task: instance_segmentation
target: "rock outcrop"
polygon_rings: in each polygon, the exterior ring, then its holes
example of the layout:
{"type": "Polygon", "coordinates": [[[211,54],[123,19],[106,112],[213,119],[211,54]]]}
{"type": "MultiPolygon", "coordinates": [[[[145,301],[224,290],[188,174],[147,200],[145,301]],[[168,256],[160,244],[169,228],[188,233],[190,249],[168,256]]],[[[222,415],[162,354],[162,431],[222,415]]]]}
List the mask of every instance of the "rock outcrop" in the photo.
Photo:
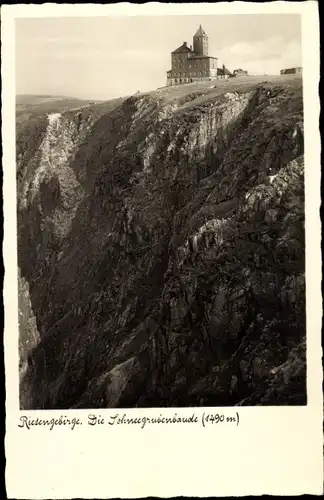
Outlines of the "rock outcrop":
{"type": "MultiPolygon", "coordinates": [[[[306,404],[304,218],[303,108],[300,80],[293,80],[282,85],[267,84],[224,94],[215,89],[175,95],[169,90],[134,96],[112,106],[100,105],[43,118],[41,132],[33,153],[18,154],[18,180],[19,262],[23,283],[29,284],[30,310],[36,319],[37,341],[23,349],[22,359],[28,358],[21,385],[21,404],[23,408],[85,408],[168,406],[198,406],[306,404]]],[[[19,327],[27,329],[27,315],[19,327]]]]}

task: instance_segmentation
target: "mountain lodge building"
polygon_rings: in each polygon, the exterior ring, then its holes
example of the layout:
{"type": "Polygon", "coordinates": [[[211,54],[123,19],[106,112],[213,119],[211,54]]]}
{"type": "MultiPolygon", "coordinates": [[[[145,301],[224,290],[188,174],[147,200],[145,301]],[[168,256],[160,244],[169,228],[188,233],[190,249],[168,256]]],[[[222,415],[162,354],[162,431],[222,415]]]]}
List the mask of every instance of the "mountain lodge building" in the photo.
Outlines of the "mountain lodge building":
{"type": "Polygon", "coordinates": [[[187,42],[183,42],[183,44],[171,53],[171,61],[172,69],[167,72],[167,86],[194,82],[204,80],[215,79],[219,76],[221,76],[222,71],[218,71],[217,64],[219,59],[208,55],[208,37],[201,25],[193,37],[193,46],[188,47],[187,42]]]}

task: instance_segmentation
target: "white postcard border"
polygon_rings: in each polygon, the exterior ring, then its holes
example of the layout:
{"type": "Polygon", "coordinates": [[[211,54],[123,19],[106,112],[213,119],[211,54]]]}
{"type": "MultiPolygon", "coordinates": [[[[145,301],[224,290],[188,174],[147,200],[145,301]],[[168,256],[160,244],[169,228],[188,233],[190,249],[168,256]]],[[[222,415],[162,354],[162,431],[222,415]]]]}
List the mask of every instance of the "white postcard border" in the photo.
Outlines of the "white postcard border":
{"type": "MultiPolygon", "coordinates": [[[[18,499],[117,498],[193,496],[202,497],[217,496],[321,494],[323,485],[322,395],[321,330],[322,306],[321,296],[320,209],[320,151],[318,86],[319,78],[319,32],[317,2],[270,2],[263,4],[240,2],[212,4],[167,4],[151,3],[140,5],[125,3],[110,5],[84,4],[80,5],[56,4],[2,6],[2,103],[4,226],[4,241],[3,245],[5,272],[4,289],[5,321],[6,423],[6,479],[7,495],[18,499]],[[15,141],[14,20],[19,17],[131,15],[185,15],[275,13],[299,13],[302,17],[305,154],[307,312],[307,384],[308,404],[304,407],[267,407],[239,408],[240,422],[239,426],[165,425],[148,425],[143,429],[137,425],[97,426],[91,428],[85,424],[89,413],[106,416],[125,412],[116,410],[89,411],[85,410],[71,411],[20,412],[18,402],[18,332],[15,141]],[[18,428],[19,418],[23,414],[34,418],[43,417],[77,416],[83,419],[83,426],[74,430],[62,427],[50,430],[39,427],[28,430],[18,428]]],[[[148,416],[171,415],[202,415],[204,408],[181,409],[139,409],[126,411],[130,415],[148,416]]],[[[212,412],[230,415],[236,412],[235,408],[215,408],[212,412]]]]}

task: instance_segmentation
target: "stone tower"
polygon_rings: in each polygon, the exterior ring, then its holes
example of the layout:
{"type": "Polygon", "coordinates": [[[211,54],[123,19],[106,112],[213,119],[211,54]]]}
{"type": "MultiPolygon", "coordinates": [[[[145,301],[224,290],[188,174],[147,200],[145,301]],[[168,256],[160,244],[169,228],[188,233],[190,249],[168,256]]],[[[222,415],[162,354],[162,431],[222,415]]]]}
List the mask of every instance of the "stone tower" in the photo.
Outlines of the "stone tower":
{"type": "Polygon", "coordinates": [[[199,29],[198,30],[195,34],[193,38],[193,50],[195,54],[195,55],[204,56],[208,56],[208,37],[207,35],[200,25],[199,29]]]}

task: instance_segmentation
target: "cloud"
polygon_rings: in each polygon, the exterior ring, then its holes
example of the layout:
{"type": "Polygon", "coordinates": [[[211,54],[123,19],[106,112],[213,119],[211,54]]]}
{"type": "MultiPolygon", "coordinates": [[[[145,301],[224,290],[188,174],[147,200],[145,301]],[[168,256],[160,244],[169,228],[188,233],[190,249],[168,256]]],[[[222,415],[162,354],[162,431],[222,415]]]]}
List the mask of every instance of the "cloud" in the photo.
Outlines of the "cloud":
{"type": "Polygon", "coordinates": [[[264,40],[256,41],[255,43],[249,42],[241,42],[225,47],[218,51],[219,60],[233,69],[239,67],[246,69],[251,72],[266,73],[277,73],[283,68],[291,66],[301,65],[301,43],[297,40],[292,40],[285,42],[281,36],[274,36],[264,40]]]}
{"type": "Polygon", "coordinates": [[[119,50],[117,53],[117,57],[124,59],[124,60],[128,58],[138,60],[144,60],[148,62],[152,62],[156,63],[164,58],[165,56],[170,57],[168,53],[166,52],[165,47],[161,48],[155,47],[148,48],[144,48],[130,49],[125,48],[125,50],[119,50]]]}
{"type": "Polygon", "coordinates": [[[98,49],[74,50],[64,50],[66,49],[54,52],[50,55],[50,59],[61,60],[66,60],[68,59],[77,61],[78,60],[83,60],[85,61],[89,59],[98,59],[104,60],[104,55],[102,51],[98,49]]]}
{"type": "Polygon", "coordinates": [[[21,42],[25,43],[29,43],[39,45],[49,44],[60,45],[71,45],[77,44],[77,45],[85,43],[84,39],[77,37],[51,36],[45,36],[39,37],[41,36],[37,37],[32,37],[28,39],[21,40],[21,42]]]}

